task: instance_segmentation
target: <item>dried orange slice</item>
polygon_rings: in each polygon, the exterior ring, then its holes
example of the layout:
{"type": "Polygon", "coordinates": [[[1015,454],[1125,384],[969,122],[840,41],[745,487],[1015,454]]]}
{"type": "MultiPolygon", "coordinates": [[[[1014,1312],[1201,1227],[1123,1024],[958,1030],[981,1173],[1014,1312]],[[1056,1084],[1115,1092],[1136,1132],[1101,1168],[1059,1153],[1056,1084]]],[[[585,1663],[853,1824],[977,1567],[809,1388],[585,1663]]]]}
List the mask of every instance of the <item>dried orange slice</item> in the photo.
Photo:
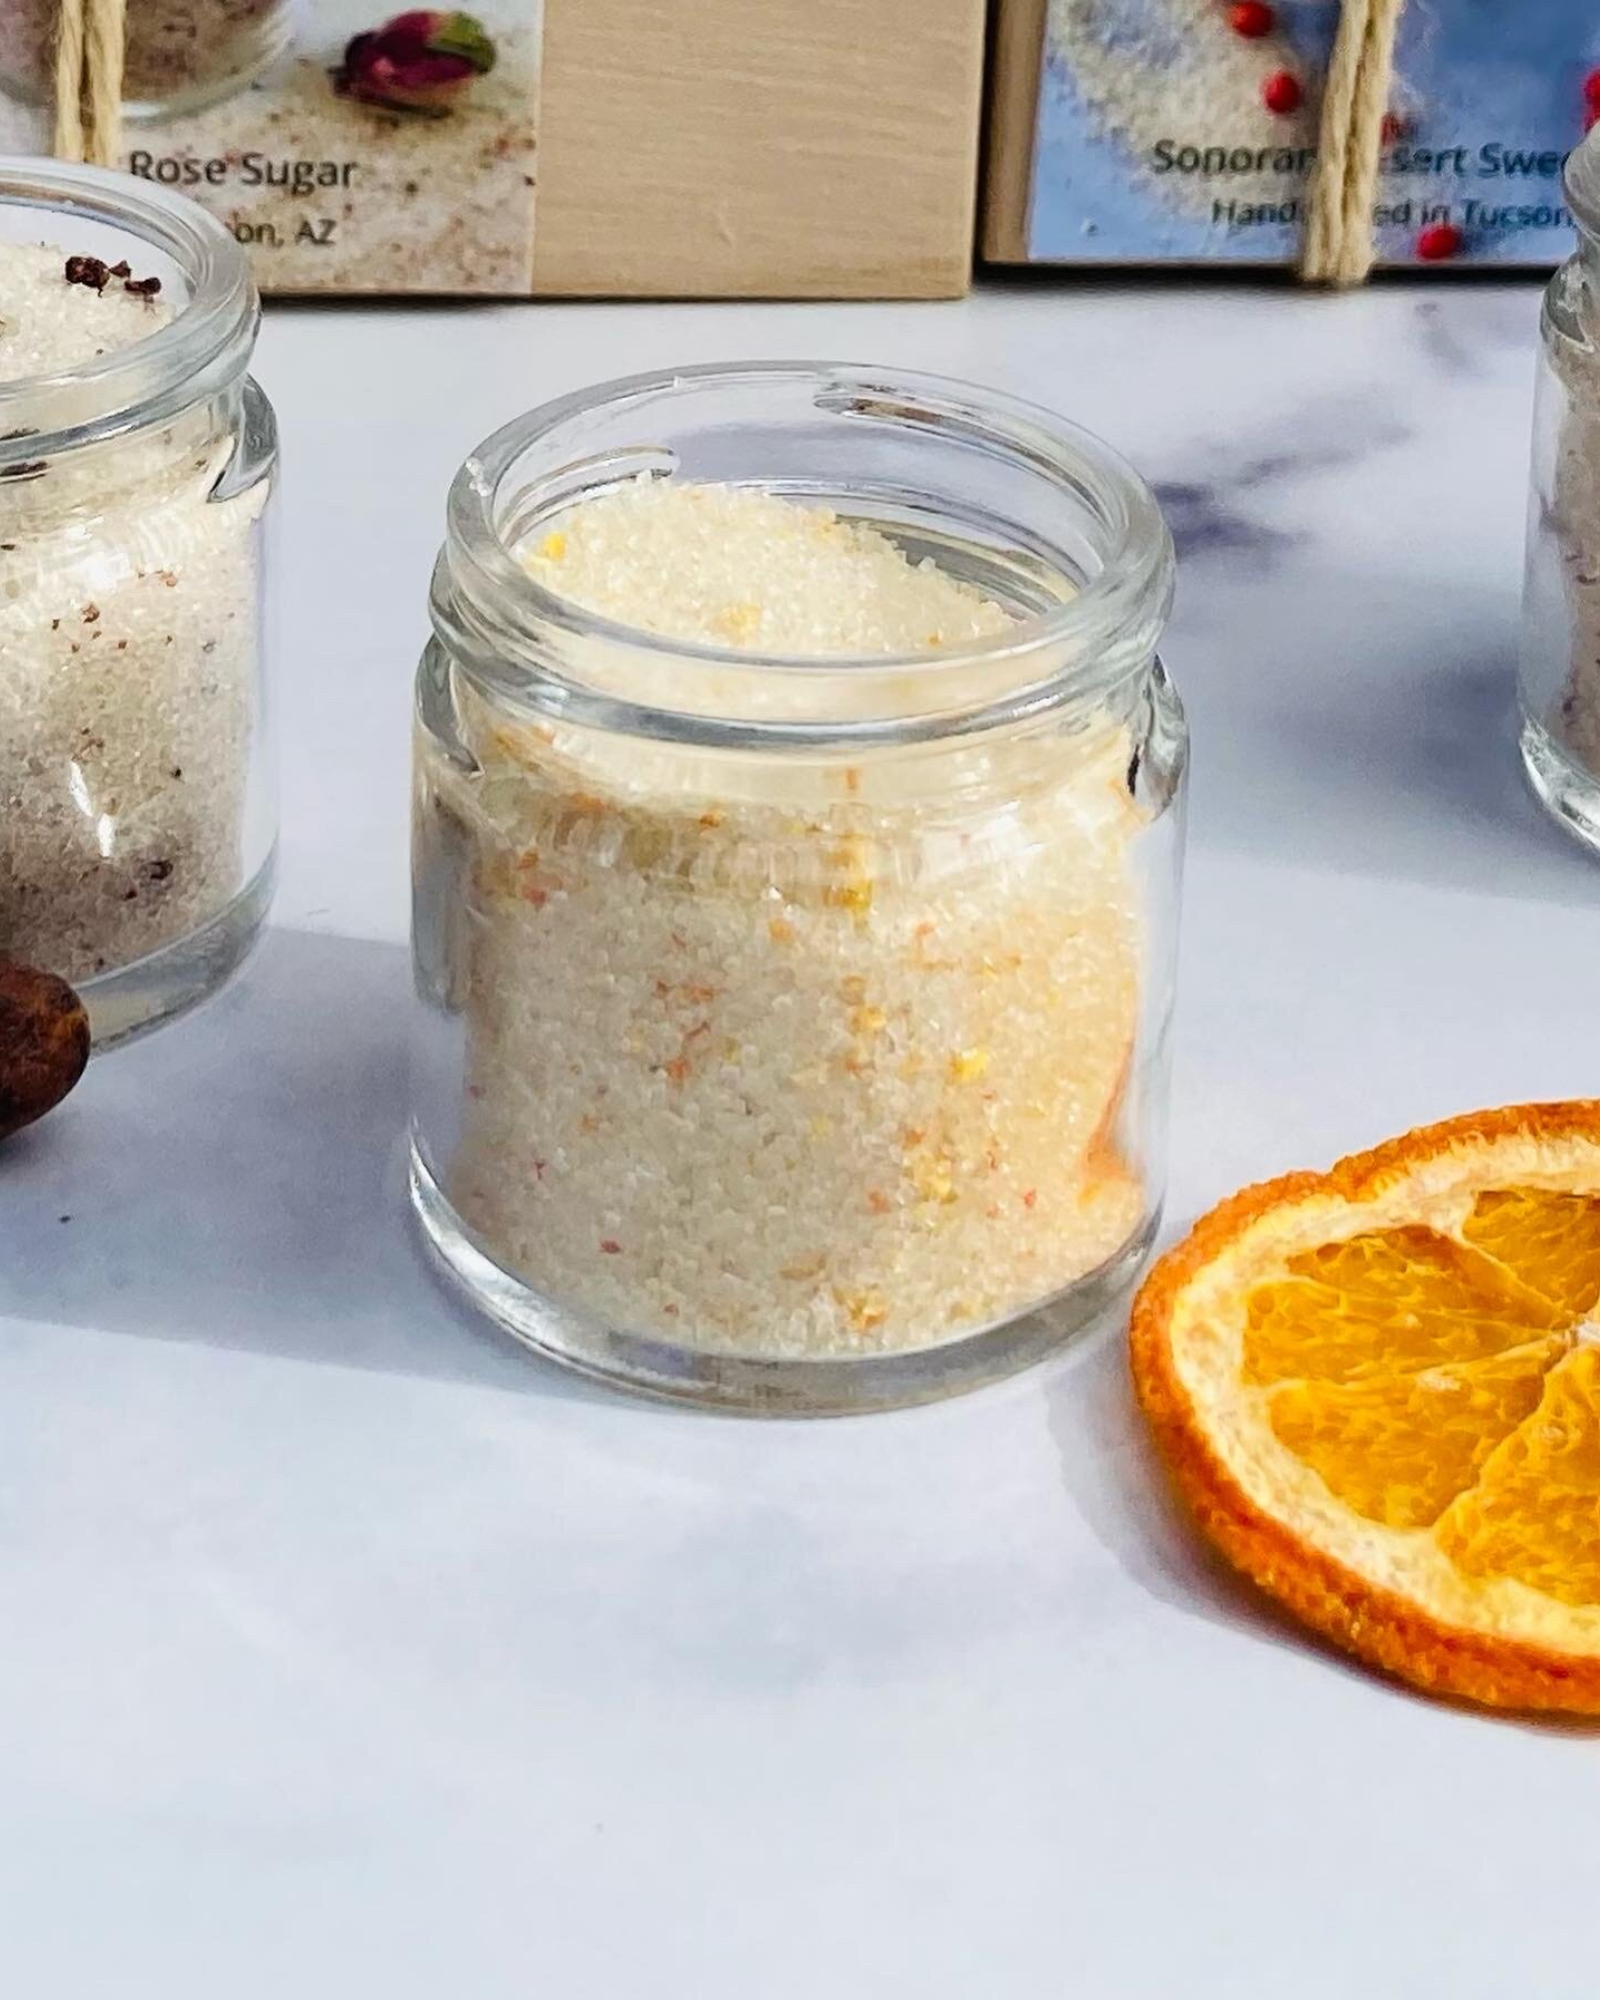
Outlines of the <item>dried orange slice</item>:
{"type": "Polygon", "coordinates": [[[1300,1618],[1359,1656],[1420,1686],[1490,1704],[1600,1714],[1600,1100],[1489,1111],[1414,1132],[1319,1175],[1299,1174],[1241,1193],[1214,1211],[1152,1270],[1134,1305],[1131,1340],[1135,1384],[1163,1457],[1203,1531],[1233,1563],[1300,1618]]]}

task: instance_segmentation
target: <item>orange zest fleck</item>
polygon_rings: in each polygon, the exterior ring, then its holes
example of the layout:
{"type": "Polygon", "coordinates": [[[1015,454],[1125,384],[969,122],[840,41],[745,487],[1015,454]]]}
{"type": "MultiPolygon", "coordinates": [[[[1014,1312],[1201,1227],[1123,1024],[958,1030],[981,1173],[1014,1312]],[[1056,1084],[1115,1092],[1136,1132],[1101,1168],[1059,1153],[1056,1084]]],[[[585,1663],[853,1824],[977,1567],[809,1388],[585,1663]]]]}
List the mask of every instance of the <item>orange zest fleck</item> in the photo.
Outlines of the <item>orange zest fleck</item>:
{"type": "Polygon", "coordinates": [[[887,1317],[887,1307],[881,1294],[870,1288],[859,1292],[835,1291],[835,1297],[844,1310],[853,1330],[860,1332],[870,1331],[882,1325],[887,1317]]]}

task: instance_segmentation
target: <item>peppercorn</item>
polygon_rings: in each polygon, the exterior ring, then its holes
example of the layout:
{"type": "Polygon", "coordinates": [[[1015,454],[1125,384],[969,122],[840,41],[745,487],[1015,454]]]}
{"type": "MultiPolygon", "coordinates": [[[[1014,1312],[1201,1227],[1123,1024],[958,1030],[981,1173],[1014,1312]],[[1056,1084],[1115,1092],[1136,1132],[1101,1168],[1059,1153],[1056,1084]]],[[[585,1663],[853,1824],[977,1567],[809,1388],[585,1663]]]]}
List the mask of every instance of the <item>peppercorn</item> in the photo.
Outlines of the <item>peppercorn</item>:
{"type": "Polygon", "coordinates": [[[1424,228],[1417,236],[1415,247],[1416,256],[1424,262],[1446,261],[1456,256],[1464,245],[1464,234],[1455,224],[1439,223],[1424,228]]]}
{"type": "Polygon", "coordinates": [[[1233,31],[1242,37],[1254,39],[1264,37],[1273,32],[1276,25],[1275,10],[1263,0],[1240,0],[1229,9],[1229,23],[1233,31]]]}
{"type": "Polygon", "coordinates": [[[44,1116],[67,1096],[82,1076],[90,1054],[90,1033],[87,1015],[79,997],[63,979],[9,960],[0,960],[0,1141],[44,1116]]]}

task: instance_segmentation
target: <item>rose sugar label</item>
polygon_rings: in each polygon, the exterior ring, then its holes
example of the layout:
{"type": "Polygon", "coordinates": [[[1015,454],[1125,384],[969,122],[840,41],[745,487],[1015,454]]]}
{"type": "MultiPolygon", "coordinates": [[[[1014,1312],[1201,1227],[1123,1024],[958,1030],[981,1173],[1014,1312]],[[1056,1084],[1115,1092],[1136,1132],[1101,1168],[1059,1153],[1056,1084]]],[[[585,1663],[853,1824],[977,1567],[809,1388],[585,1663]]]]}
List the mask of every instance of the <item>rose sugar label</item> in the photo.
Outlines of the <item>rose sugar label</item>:
{"type": "MultiPolygon", "coordinates": [[[[319,0],[313,8],[284,0],[144,0],[130,7],[118,162],[143,181],[184,192],[214,213],[250,251],[260,285],[277,291],[525,293],[531,286],[542,0],[473,0],[472,10],[388,11],[381,0],[319,0]]],[[[25,0],[0,10],[0,153],[49,151],[56,9],[52,0],[25,0]]]]}

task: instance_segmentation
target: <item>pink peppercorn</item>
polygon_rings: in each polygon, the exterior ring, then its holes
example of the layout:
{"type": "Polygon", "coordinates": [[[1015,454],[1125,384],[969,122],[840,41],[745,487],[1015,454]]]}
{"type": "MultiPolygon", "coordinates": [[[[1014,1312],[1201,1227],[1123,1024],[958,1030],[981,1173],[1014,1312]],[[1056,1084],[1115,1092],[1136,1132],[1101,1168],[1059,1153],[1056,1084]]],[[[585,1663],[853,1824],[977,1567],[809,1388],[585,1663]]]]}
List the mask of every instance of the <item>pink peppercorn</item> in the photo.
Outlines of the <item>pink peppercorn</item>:
{"type": "Polygon", "coordinates": [[[1262,98],[1267,109],[1278,115],[1290,115],[1299,108],[1303,100],[1302,86],[1296,77],[1287,71],[1278,71],[1267,78],[1262,89],[1262,98]]]}
{"type": "Polygon", "coordinates": [[[1264,37],[1272,33],[1276,25],[1275,10],[1263,0],[1240,0],[1229,9],[1229,23],[1233,31],[1240,36],[1253,39],[1264,37]]]}
{"type": "Polygon", "coordinates": [[[1462,231],[1452,223],[1438,223],[1424,228],[1417,236],[1415,247],[1417,257],[1426,262],[1446,261],[1456,256],[1463,247],[1464,239],[1462,231]]]}

